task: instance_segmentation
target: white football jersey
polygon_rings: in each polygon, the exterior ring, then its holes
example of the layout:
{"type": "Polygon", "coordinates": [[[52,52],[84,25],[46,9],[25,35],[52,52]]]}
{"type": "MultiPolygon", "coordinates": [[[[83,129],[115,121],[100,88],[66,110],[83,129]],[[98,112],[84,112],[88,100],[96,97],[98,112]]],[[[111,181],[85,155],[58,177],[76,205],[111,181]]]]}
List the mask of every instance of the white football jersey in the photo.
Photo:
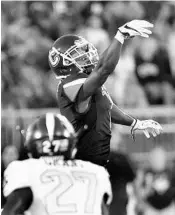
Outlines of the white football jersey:
{"type": "Polygon", "coordinates": [[[60,160],[58,161],[45,158],[41,158],[39,159],[30,159],[22,161],[14,161],[9,165],[4,174],[5,178],[4,189],[4,196],[8,196],[12,192],[17,189],[25,187],[30,187],[33,193],[33,201],[30,207],[26,212],[26,214],[35,215],[80,215],[102,215],[101,206],[102,200],[105,192],[108,196],[107,204],[110,204],[112,199],[112,195],[108,172],[103,167],[87,162],[79,160],[73,161],[69,161],[66,163],[60,160]]]}

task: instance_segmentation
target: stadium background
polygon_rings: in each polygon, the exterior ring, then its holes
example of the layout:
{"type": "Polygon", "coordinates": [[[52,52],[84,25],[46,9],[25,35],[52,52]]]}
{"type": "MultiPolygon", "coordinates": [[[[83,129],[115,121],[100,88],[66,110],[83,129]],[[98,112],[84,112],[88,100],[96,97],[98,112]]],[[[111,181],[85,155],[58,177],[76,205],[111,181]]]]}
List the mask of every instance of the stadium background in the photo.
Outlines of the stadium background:
{"type": "MultiPolygon", "coordinates": [[[[114,73],[107,81],[106,86],[114,101],[127,112],[136,117],[143,119],[151,118],[160,122],[163,126],[164,132],[158,137],[147,140],[141,133],[137,134],[135,143],[132,141],[129,128],[122,126],[113,126],[113,136],[111,142],[111,148],[113,152],[122,151],[127,153],[141,165],[147,162],[150,151],[157,146],[163,146],[170,161],[175,161],[175,48],[175,26],[175,2],[143,1],[71,1],[36,1],[32,2],[28,1],[1,1],[1,109],[1,139],[2,163],[5,167],[12,159],[23,159],[25,156],[22,145],[23,139],[16,127],[17,125],[25,129],[28,124],[36,117],[46,112],[51,111],[58,112],[59,108],[56,99],[56,89],[58,83],[53,74],[50,70],[47,59],[48,51],[54,41],[60,36],[69,33],[74,33],[82,35],[95,45],[101,54],[109,44],[116,32],[118,27],[133,19],[145,19],[155,24],[152,37],[153,38],[146,41],[142,39],[138,38],[127,41],[124,46],[119,63],[116,68],[114,73]],[[137,55],[144,57],[144,53],[148,53],[148,57],[156,53],[159,61],[165,60],[164,64],[167,66],[162,72],[160,81],[155,81],[152,77],[147,79],[143,77],[141,81],[137,72],[138,66],[136,60],[137,55]],[[146,93],[146,84],[151,85],[151,91],[154,96],[150,99],[146,93]],[[13,149],[7,150],[8,145],[14,145],[13,149]],[[162,50],[165,55],[161,58],[162,50]]],[[[144,76],[150,76],[149,71],[147,69],[144,76]]]]}

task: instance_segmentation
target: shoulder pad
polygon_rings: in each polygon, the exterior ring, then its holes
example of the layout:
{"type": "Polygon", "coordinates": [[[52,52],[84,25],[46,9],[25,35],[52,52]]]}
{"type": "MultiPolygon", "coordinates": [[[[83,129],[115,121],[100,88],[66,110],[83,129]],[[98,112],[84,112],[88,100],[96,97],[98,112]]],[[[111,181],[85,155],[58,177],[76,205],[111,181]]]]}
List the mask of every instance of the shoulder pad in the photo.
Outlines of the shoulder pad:
{"type": "Polygon", "coordinates": [[[11,162],[5,171],[4,174],[4,184],[3,188],[4,196],[6,197],[12,192],[17,189],[29,186],[27,170],[26,166],[24,161],[13,161],[12,164],[11,162]]]}
{"type": "Polygon", "coordinates": [[[80,78],[75,80],[74,80],[64,84],[63,86],[64,92],[69,99],[73,102],[75,101],[76,97],[77,96],[79,91],[81,87],[84,83],[86,79],[87,78],[80,78]]]}
{"type": "Polygon", "coordinates": [[[105,168],[104,167],[93,163],[89,161],[77,160],[78,162],[86,168],[88,168],[92,170],[94,170],[94,172],[105,175],[105,178],[106,176],[109,177],[109,175],[105,168]]]}

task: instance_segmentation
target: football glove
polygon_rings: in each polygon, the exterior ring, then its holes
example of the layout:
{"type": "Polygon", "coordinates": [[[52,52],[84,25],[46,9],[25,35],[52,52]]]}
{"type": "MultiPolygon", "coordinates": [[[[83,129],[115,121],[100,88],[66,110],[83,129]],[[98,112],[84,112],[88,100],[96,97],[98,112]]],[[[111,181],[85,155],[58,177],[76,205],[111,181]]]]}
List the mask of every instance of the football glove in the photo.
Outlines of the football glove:
{"type": "Polygon", "coordinates": [[[120,27],[118,29],[120,32],[124,37],[124,39],[128,39],[136,36],[140,36],[142,37],[149,38],[149,35],[153,33],[149,30],[146,28],[152,28],[153,26],[154,25],[148,22],[149,21],[141,20],[134,20],[132,21],[131,21],[120,27]]]}
{"type": "Polygon", "coordinates": [[[161,125],[157,122],[153,120],[135,120],[135,121],[132,126],[131,130],[131,134],[134,140],[135,140],[135,131],[138,130],[142,130],[147,138],[150,138],[150,134],[151,134],[155,137],[161,133],[163,129],[162,129],[161,125]]]}

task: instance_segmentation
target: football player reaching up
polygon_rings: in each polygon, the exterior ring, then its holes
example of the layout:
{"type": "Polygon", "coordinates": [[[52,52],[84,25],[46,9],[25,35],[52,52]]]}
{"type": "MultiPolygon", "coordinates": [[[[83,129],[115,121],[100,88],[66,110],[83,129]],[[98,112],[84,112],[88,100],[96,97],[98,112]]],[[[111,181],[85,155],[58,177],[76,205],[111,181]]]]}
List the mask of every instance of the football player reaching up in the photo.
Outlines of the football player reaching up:
{"type": "Polygon", "coordinates": [[[2,211],[2,215],[18,215],[23,213],[33,215],[84,215],[90,214],[95,215],[108,215],[108,206],[112,199],[111,186],[109,180],[109,176],[105,168],[92,163],[74,159],[77,149],[76,144],[77,139],[73,127],[65,117],[61,115],[56,115],[52,113],[47,113],[39,118],[30,125],[27,130],[25,136],[25,144],[31,158],[23,161],[15,161],[11,163],[5,171],[4,176],[5,178],[3,191],[7,201],[2,211]]]}
{"type": "Polygon", "coordinates": [[[148,38],[152,32],[148,29],[153,27],[154,25],[144,20],[133,20],[120,27],[117,32],[109,47],[105,50],[103,54],[99,57],[96,49],[93,45],[83,38],[76,35],[66,35],[57,39],[52,46],[49,52],[48,58],[50,67],[56,75],[61,80],[58,86],[57,96],[60,110],[63,115],[67,117],[77,132],[85,124],[89,127],[82,135],[77,144],[78,148],[77,158],[90,161],[100,165],[106,165],[109,155],[110,150],[111,128],[111,122],[122,125],[131,126],[131,133],[134,135],[135,130],[142,130],[148,139],[151,133],[154,137],[160,134],[162,129],[159,123],[152,120],[144,120],[142,121],[134,118],[125,113],[114,104],[113,103],[108,93],[103,85],[110,74],[112,74],[118,62],[122,45],[126,39],[127,39],[137,36],[148,38]]]}

